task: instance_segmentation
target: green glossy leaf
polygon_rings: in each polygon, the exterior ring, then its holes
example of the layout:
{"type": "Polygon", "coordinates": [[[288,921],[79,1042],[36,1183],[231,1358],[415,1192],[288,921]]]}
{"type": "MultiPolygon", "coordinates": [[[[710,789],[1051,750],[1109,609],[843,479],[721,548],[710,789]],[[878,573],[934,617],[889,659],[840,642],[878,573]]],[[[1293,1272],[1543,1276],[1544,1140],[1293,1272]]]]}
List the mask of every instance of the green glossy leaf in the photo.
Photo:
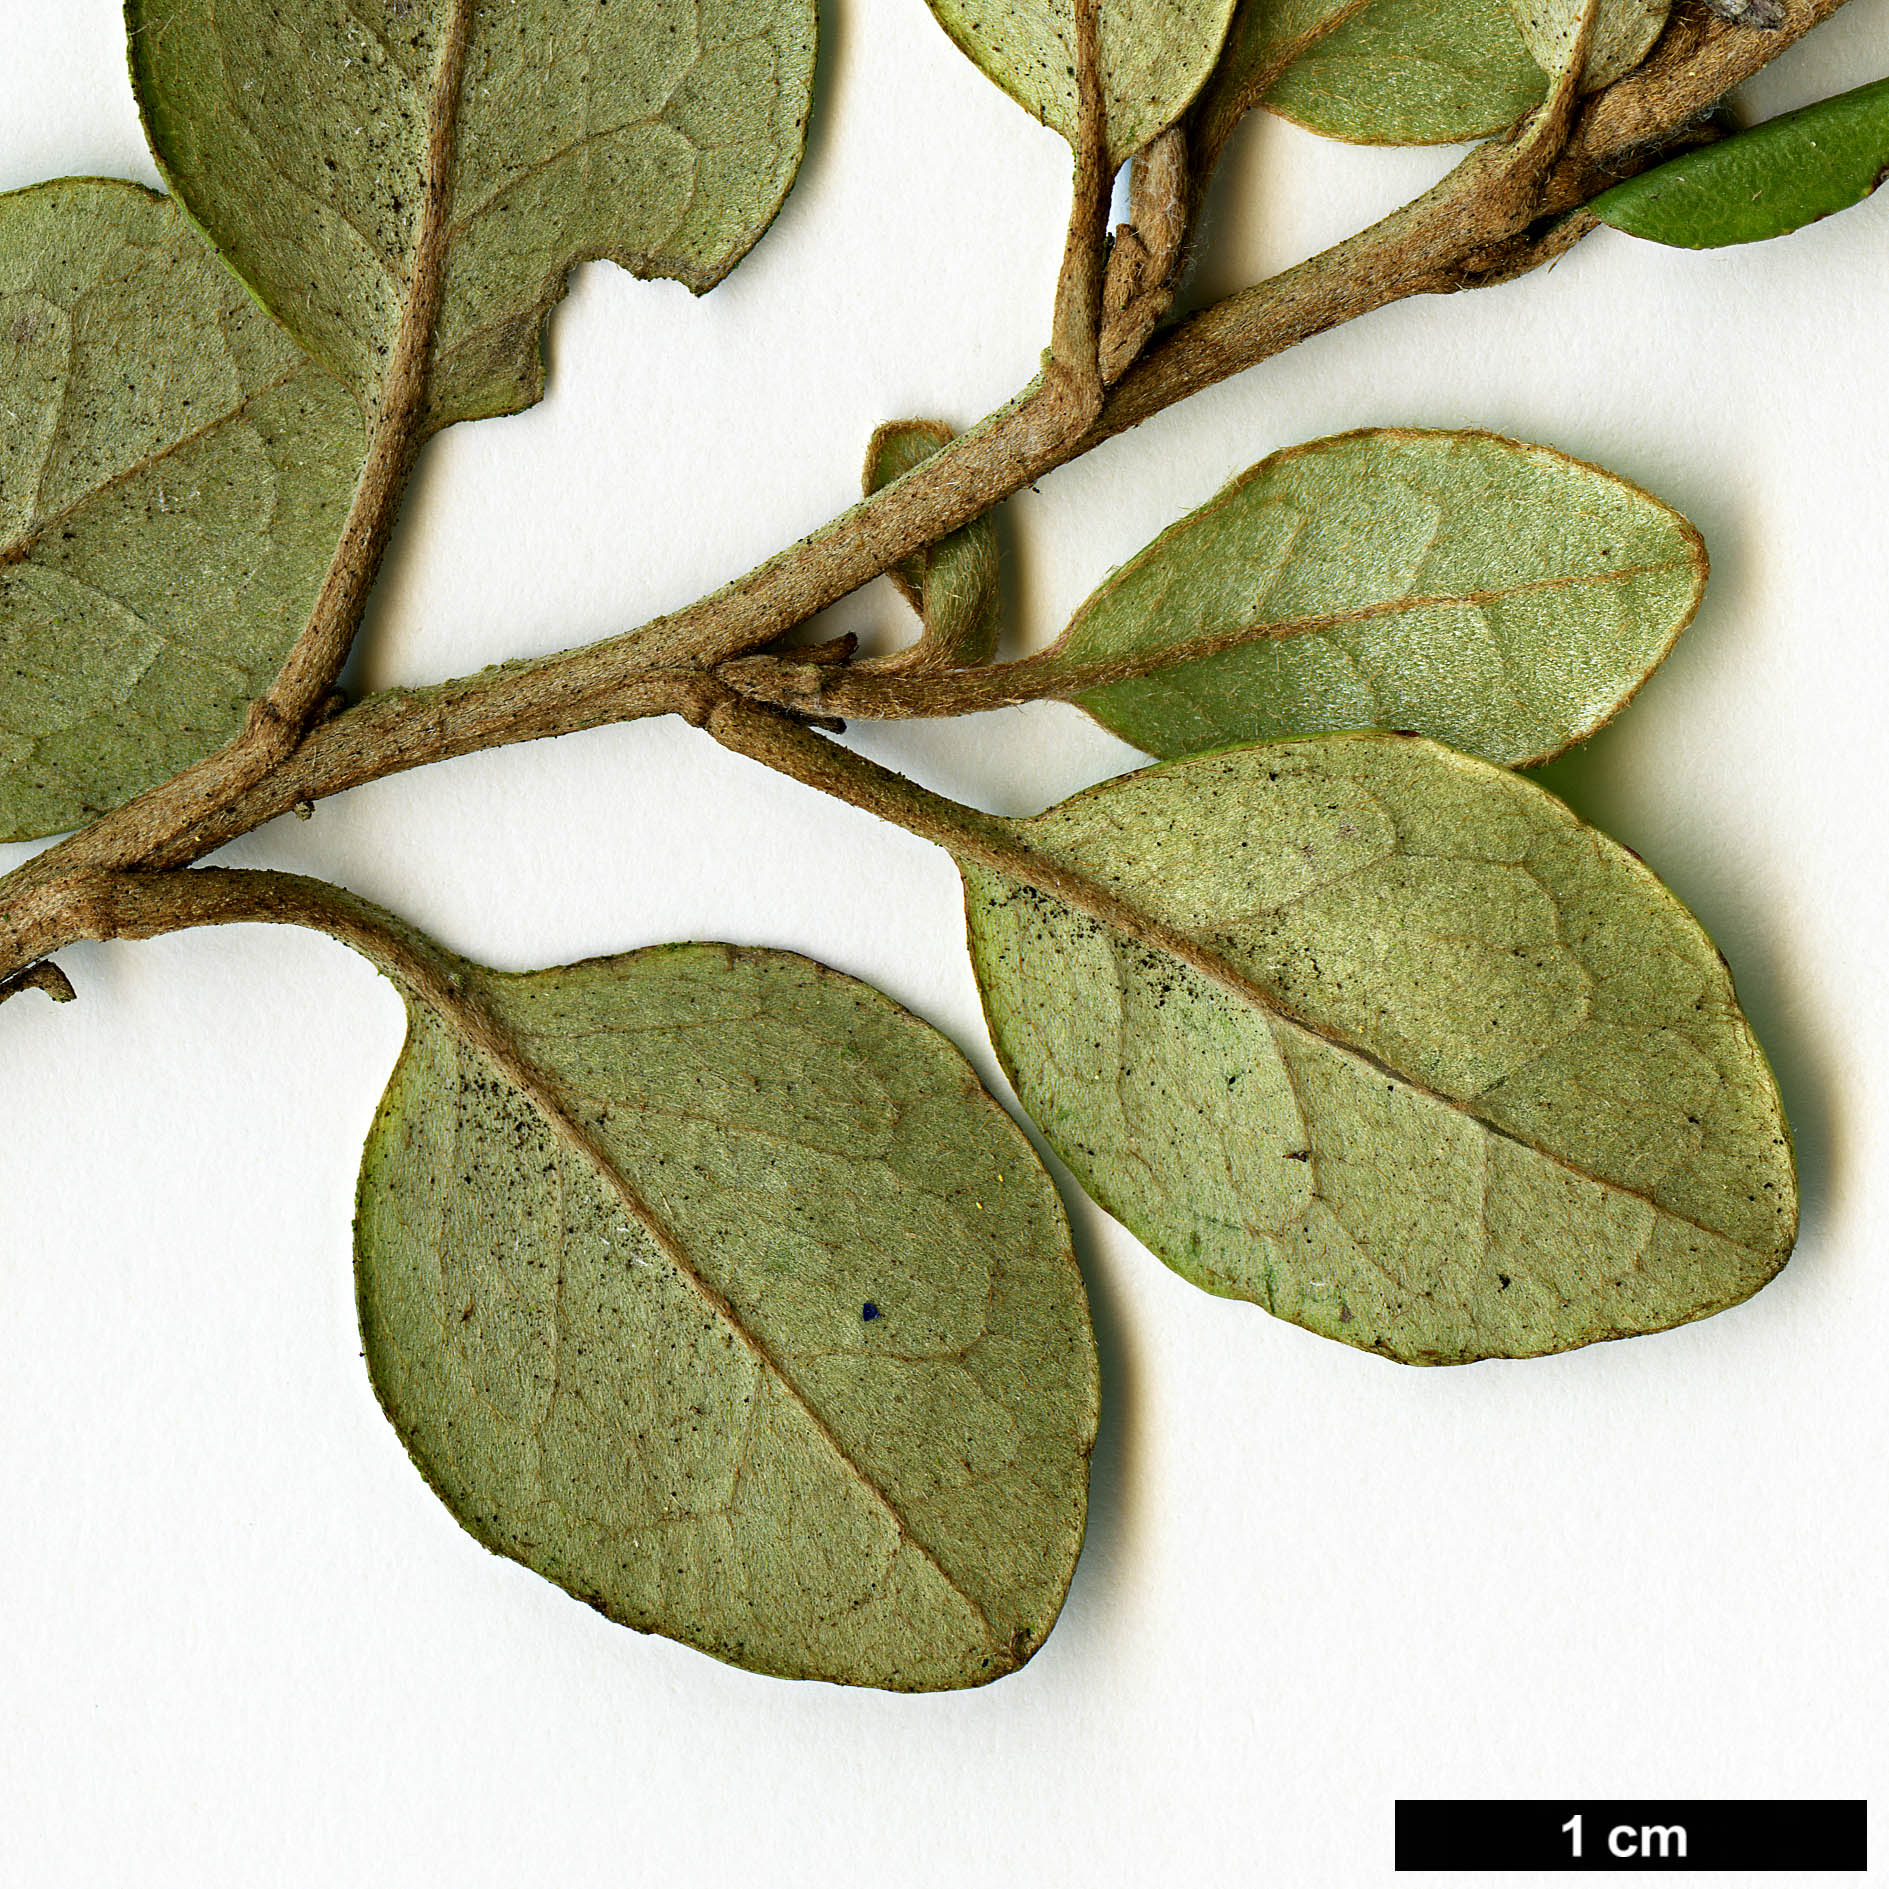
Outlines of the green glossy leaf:
{"type": "Polygon", "coordinates": [[[426,127],[451,22],[463,7],[471,22],[455,137],[450,240],[431,391],[433,424],[520,410],[542,395],[541,328],[574,263],[606,256],[640,276],[670,276],[700,293],[725,276],[774,217],[801,159],[816,46],[814,0],[128,0],[133,80],[153,149],[172,186],[266,307],[365,398],[378,388],[409,287],[419,229],[426,127]]]}
{"type": "Polygon", "coordinates": [[[1067,673],[1067,696],[1133,745],[1166,757],[1257,739],[1369,727],[1423,733],[1509,766],[1538,763],[1592,733],[1626,703],[1697,611],[1708,569],[1701,539],[1685,518],[1626,481],[1552,451],[1483,433],[1370,430],[1287,449],[1257,464],[1112,576],[1036,663],[1067,673]]]}
{"type": "Polygon", "coordinates": [[[1709,938],[1641,863],[1522,778],[1418,739],[1363,735],[1254,746],[1148,768],[1016,825],[1018,837],[1067,873],[1106,889],[1131,916],[1110,924],[982,866],[965,869],[971,947],[995,1043],[1020,1099],[1081,1183],[1169,1264],[1208,1290],[1254,1302],[1313,1331],[1414,1363],[1541,1354],[1699,1318],[1744,1299],[1778,1271],[1794,1239],[1796,1196],[1787,1130],[1771,1077],[1709,938]]]}
{"type": "MultiPolygon", "coordinates": [[[[1235,0],[1102,0],[1100,27],[1104,95],[1111,163],[1118,165],[1179,118],[1212,71],[1234,11],[1235,0]]],[[[1077,133],[1074,16],[1071,0],[926,0],[934,15],[967,57],[1027,111],[1074,143],[1077,133]]]]}
{"type": "Polygon", "coordinates": [[[690,944],[512,977],[459,965],[459,985],[489,1019],[481,1040],[410,999],[411,1032],[366,1146],[357,1214],[357,1278],[367,1357],[380,1400],[428,1480],[470,1532],[618,1620],[763,1672],[901,1689],[977,1686],[1022,1664],[1052,1627],[1083,1533],[1097,1394],[1094,1341],[1059,1199],[1028,1144],[944,1038],[866,986],[789,954],[690,944]]]}
{"type": "MultiPolygon", "coordinates": [[[[1611,83],[1640,66],[1663,29],[1671,11],[1671,0],[1601,0],[1590,40],[1582,81],[1584,89],[1592,90],[1611,83]]],[[[1585,0],[1509,0],[1523,37],[1537,63],[1550,75],[1559,74],[1571,61],[1575,41],[1585,14],[1585,0]]]]}
{"type": "Polygon", "coordinates": [[[198,760],[240,729],[248,703],[265,690],[305,620],[337,544],[363,454],[363,419],[354,399],[259,312],[170,200],[123,182],[67,179],[0,197],[0,677],[0,838],[31,839],[79,825],[198,760]]]}
{"type": "MultiPolygon", "coordinates": [[[[999,556],[994,521],[988,516],[978,519],[888,573],[924,622],[921,639],[900,655],[907,664],[942,667],[988,663],[995,654],[1001,630],[999,556]]],[[[867,494],[877,491],[923,462],[954,437],[952,429],[936,421],[893,422],[876,430],[869,445],[862,482],[867,494]]]]}
{"type": "Polygon", "coordinates": [[[1587,207],[1604,222],[1631,234],[1677,247],[1708,248],[1764,240],[1785,234],[1869,198],[1889,173],[1889,80],[1882,80],[1789,114],[1666,163],[1599,196],[1587,207]]]}
{"type": "Polygon", "coordinates": [[[1323,135],[1354,142],[1401,145],[1456,142],[1490,135],[1511,125],[1542,102],[1547,87],[1543,71],[1532,55],[1505,0],[1298,0],[1248,0],[1243,10],[1238,66],[1216,82],[1235,92],[1258,82],[1268,109],[1323,135]]]}

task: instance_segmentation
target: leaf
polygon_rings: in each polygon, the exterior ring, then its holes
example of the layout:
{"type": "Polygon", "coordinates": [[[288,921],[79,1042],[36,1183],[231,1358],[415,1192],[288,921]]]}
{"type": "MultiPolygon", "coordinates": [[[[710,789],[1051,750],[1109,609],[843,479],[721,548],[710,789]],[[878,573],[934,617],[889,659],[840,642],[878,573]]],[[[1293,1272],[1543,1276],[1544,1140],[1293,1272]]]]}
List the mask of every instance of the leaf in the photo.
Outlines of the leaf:
{"type": "Polygon", "coordinates": [[[467,33],[453,147],[444,294],[433,359],[430,424],[518,411],[543,394],[542,326],[575,263],[606,256],[641,277],[668,276],[701,293],[723,278],[770,223],[791,182],[803,149],[816,47],[812,0],[128,0],[133,80],[151,145],[172,187],[265,306],[367,400],[378,390],[415,272],[423,232],[427,127],[436,92],[449,92],[457,34],[467,33]]]}
{"type": "MultiPolygon", "coordinates": [[[[1102,0],[1100,23],[1101,59],[1110,163],[1118,166],[1179,118],[1213,70],[1237,0],[1102,0]]],[[[1071,0],[926,0],[935,17],[967,57],[1025,110],[1075,144],[1078,126],[1074,15],[1071,0]]]]}
{"type": "Polygon", "coordinates": [[[1271,455],[1170,529],[1103,585],[1038,664],[1067,671],[1068,696],[1125,740],[1162,757],[1261,738],[1371,727],[1424,733],[1506,765],[1534,765],[1591,734],[1617,712],[1664,657],[1699,606],[1708,567],[1701,539],[1683,517],[1625,480],[1552,451],[1483,433],[1381,430],[1345,434],[1271,455]]]}
{"type": "Polygon", "coordinates": [[[1652,169],[1597,197],[1587,207],[1603,221],[1630,234],[1673,246],[1708,248],[1776,238],[1865,200],[1889,175],[1889,80],[1881,80],[1788,114],[1652,169]]]}
{"type": "Polygon", "coordinates": [[[1020,1100],[1083,1186],[1176,1270],[1211,1292],[1248,1299],[1313,1331],[1414,1363],[1533,1355],[1673,1325],[1738,1303],[1778,1271],[1794,1238],[1796,1198],[1787,1129],[1772,1079],[1709,939],[1645,867],[1528,781],[1419,739],[1364,734],[1252,747],[1166,764],[1110,782],[1015,827],[1015,836],[1066,876],[1112,895],[1122,916],[1107,923],[989,866],[965,867],[971,948],[994,1040],[1020,1100]]]}
{"type": "MultiPolygon", "coordinates": [[[[972,522],[888,573],[925,623],[920,641],[899,654],[907,666],[945,667],[986,663],[994,656],[1002,627],[998,548],[994,523],[987,515],[972,522]]],[[[892,422],[876,430],[869,445],[863,477],[864,490],[869,495],[911,470],[954,438],[953,430],[935,421],[892,422]]]]}
{"type": "MultiPolygon", "coordinates": [[[[1249,77],[1277,72],[1263,87],[1266,107],[1316,133],[1353,142],[1402,145],[1457,142],[1491,135],[1510,126],[1542,102],[1547,83],[1503,0],[1287,0],[1247,0],[1242,19],[1241,66],[1249,77]]],[[[1238,74],[1229,72],[1224,83],[1238,87],[1238,74]]]]}
{"type": "Polygon", "coordinates": [[[452,975],[485,1022],[470,1032],[410,996],[410,1035],[366,1145],[357,1213],[357,1281],[368,1363],[383,1406],[431,1485],[472,1534],[618,1620],[762,1672],[911,1690],[984,1684],[1026,1661],[1055,1621],[1082,1538],[1097,1370],[1085,1300],[1058,1197],[1027,1142],[944,1038],[866,986],[786,953],[689,944],[510,977],[460,963],[452,975]]]}
{"type": "MultiPolygon", "coordinates": [[[[1592,91],[1613,82],[1640,66],[1660,34],[1671,11],[1671,0],[1600,0],[1582,79],[1582,90],[1592,91]]],[[[1552,77],[1572,63],[1572,53],[1585,12],[1584,0],[1509,0],[1522,35],[1537,63],[1552,77]]]]}
{"type": "Polygon", "coordinates": [[[77,826],[194,763],[240,729],[249,701],[264,692],[307,617],[340,535],[364,450],[363,418],[350,394],[283,335],[229,277],[172,201],[125,182],[65,179],[0,197],[0,682],[0,838],[29,840],[77,826]]]}

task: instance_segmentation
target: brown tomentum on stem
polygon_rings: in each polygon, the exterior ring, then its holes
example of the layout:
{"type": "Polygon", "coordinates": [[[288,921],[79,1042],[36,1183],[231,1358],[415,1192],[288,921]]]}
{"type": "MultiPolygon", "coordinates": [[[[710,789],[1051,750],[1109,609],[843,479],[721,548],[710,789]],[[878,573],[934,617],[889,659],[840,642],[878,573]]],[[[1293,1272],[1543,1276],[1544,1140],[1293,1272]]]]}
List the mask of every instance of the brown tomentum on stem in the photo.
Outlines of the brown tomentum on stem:
{"type": "Polygon", "coordinates": [[[1045,382],[1054,389],[1070,412],[1082,412],[1085,427],[1100,413],[1103,395],[1100,349],[1108,213],[1112,179],[1108,160],[1107,119],[1100,60],[1100,0],[1074,0],[1077,118],[1071,212],[1057,290],[1045,382]]]}
{"type": "MultiPolygon", "coordinates": [[[[1319,333],[1402,298],[1506,280],[1555,257],[1592,226],[1580,205],[1690,139],[1722,96],[1836,11],[1845,0],[1790,0],[1775,30],[1738,26],[1684,0],[1639,70],[1576,104],[1567,85],[1511,138],[1479,147],[1433,191],[1347,242],[1139,341],[1131,365],[1120,361],[1139,292],[1122,277],[1111,299],[1103,250],[1108,185],[1092,38],[1081,96],[1096,92],[1080,137],[1067,248],[1044,375],[1011,402],[821,529],[700,602],[606,642],[436,685],[374,697],[322,723],[316,719],[356,629],[425,426],[411,387],[422,380],[438,285],[411,296],[397,351],[407,379],[392,376],[348,529],[303,641],[235,744],[44,853],[0,883],[0,984],[79,936],[101,874],[181,868],[280,814],[372,780],[452,756],[650,715],[677,713],[700,725],[755,684],[754,671],[717,674],[1060,465],[1154,413],[1319,333]]],[[[823,709],[830,716],[851,685],[841,663],[823,709]]],[[[449,44],[434,101],[459,82],[449,44]]],[[[444,145],[434,148],[433,187],[444,190],[444,145]]],[[[202,921],[179,908],[175,928],[202,921]]]]}
{"type": "MultiPolygon", "coordinates": [[[[551,1129],[603,1172],[611,1166],[590,1132],[481,998],[476,970],[391,914],[344,889],[311,877],[267,871],[206,868],[175,872],[79,874],[75,907],[87,939],[142,940],[184,929],[247,923],[285,924],[320,932],[354,949],[392,981],[410,1003],[449,1024],[531,1102],[551,1129]]],[[[653,1233],[668,1242],[646,1205],[625,1195],[625,1204],[644,1218],[653,1233]]]]}

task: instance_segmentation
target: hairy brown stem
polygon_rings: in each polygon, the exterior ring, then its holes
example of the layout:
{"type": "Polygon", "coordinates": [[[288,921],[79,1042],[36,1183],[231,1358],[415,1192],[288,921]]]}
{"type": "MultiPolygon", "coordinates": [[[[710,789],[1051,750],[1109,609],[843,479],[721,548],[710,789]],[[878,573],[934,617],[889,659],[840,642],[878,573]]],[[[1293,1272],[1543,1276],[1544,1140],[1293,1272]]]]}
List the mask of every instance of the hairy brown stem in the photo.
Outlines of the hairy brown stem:
{"type": "MultiPolygon", "coordinates": [[[[1078,348],[1013,401],[925,462],[924,499],[910,507],[876,503],[913,485],[910,473],[740,580],[681,612],[548,664],[511,665],[432,691],[378,699],[328,724],[329,740],[307,722],[345,661],[423,436],[427,366],[442,284],[445,220],[450,208],[451,111],[441,104],[463,74],[463,36],[443,54],[429,154],[429,178],[445,195],[428,209],[414,288],[404,313],[383,411],[337,556],[310,621],[270,695],[255,705],[245,732],[223,750],[52,848],[0,883],[13,900],[0,919],[0,965],[19,963],[24,940],[43,934],[57,882],[73,874],[182,866],[282,812],[353,784],[459,753],[649,714],[690,713],[700,689],[689,684],[721,660],[773,640],[900,560],[986,511],[1060,458],[1100,410],[1094,344],[1108,191],[1094,0],[1089,0],[1089,75],[1083,90],[1085,127],[1056,302],[1057,341],[1078,348]],[[299,720],[275,707],[278,694],[291,711],[313,695],[299,720]]],[[[459,0],[458,19],[469,19],[470,0],[459,0]]]]}
{"type": "Polygon", "coordinates": [[[47,994],[52,1001],[60,1003],[74,1001],[76,993],[69,979],[60,967],[48,960],[40,960],[0,980],[0,1002],[28,988],[36,988],[47,994]]]}
{"type": "Polygon", "coordinates": [[[1047,895],[1133,939],[1162,949],[1226,982],[1227,968],[1193,939],[1122,900],[1089,875],[1065,866],[1033,848],[1012,822],[954,802],[779,713],[729,695],[712,707],[703,725],[723,746],[942,847],[959,863],[985,866],[1047,895]]]}
{"type": "Polygon", "coordinates": [[[358,896],[319,879],[278,872],[206,868],[191,871],[126,874],[86,873],[73,877],[73,917],[77,937],[99,940],[146,940],[180,929],[250,922],[284,924],[322,931],[358,951],[384,973],[444,1008],[450,1006],[461,968],[453,955],[358,896]]]}
{"type": "Polygon", "coordinates": [[[1053,316],[1049,372],[1060,379],[1069,401],[1083,410],[1085,426],[1100,412],[1103,394],[1099,355],[1107,224],[1112,178],[1108,157],[1108,132],[1100,53],[1100,0],[1073,0],[1078,116],[1071,209],[1053,316]]]}
{"type": "MultiPolygon", "coordinates": [[[[1147,351],[1107,395],[1098,414],[1067,372],[1049,372],[1016,400],[811,536],[701,602],[606,642],[417,690],[379,695],[321,725],[271,738],[276,757],[261,779],[227,776],[183,818],[196,769],[43,854],[0,884],[0,978],[84,932],[70,927],[100,869],[179,867],[295,806],[449,756],[648,715],[677,712],[699,723],[727,706],[717,667],[756,650],[1042,475],[1163,408],[1316,334],[1404,297],[1505,280],[1553,258],[1590,226],[1578,205],[1658,158],[1728,91],[1837,10],[1845,0],[1788,0],[1788,18],[1776,31],[1738,27],[1684,1],[1645,67],[1582,102],[1567,125],[1538,117],[1518,140],[1480,147],[1435,190],[1347,243],[1192,317],[1147,351]],[[147,801],[166,816],[144,827],[147,801]]],[[[1057,307],[1090,307],[1091,283],[1065,263],[1057,307]]],[[[1074,237],[1096,200],[1077,190],[1069,255],[1086,254],[1074,237]]]]}
{"type": "Polygon", "coordinates": [[[538,1071],[478,999],[462,960],[381,908],[344,889],[313,877],[269,871],[204,868],[187,871],[125,874],[84,873],[72,879],[76,936],[101,940],[142,940],[186,929],[245,923],[283,924],[318,931],[356,950],[409,996],[472,1042],[537,1104],[558,1131],[580,1133],[538,1071]]]}

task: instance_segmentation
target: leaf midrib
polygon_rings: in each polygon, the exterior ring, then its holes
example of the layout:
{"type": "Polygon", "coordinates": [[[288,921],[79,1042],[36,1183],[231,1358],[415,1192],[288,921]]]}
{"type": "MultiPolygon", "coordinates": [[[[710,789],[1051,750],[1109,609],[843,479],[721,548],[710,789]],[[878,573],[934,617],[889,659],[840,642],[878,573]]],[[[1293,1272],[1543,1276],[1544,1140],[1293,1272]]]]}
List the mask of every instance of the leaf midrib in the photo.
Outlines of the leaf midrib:
{"type": "Polygon", "coordinates": [[[484,1004],[473,1010],[464,989],[443,997],[414,980],[403,966],[401,983],[410,996],[425,1004],[443,1026],[492,1063],[501,1077],[524,1097],[558,1136],[594,1168],[656,1245],[677,1274],[736,1337],[760,1367],[779,1384],[852,1480],[878,1505],[891,1522],[900,1545],[918,1554],[969,1610],[994,1655],[1005,1657],[1009,1643],[996,1629],[984,1609],[928,1548],[895,1502],[845,1446],[780,1359],[745,1324],[729,1299],[691,1264],[674,1233],[640,1197],[594,1137],[563,1103],[559,1084],[526,1055],[509,1032],[484,1004]]]}
{"type": "Polygon", "coordinates": [[[246,416],[249,405],[284,386],[313,364],[306,359],[296,362],[278,376],[250,390],[232,406],[189,433],[129,463],[54,512],[36,516],[28,528],[0,546],[0,569],[26,561],[48,532],[73,519],[96,500],[201,441],[223,427],[246,416]]]}
{"type": "MultiPolygon", "coordinates": [[[[1146,667],[1108,680],[1131,680],[1166,669],[1204,660],[1253,643],[1320,634],[1423,609],[1484,608],[1520,597],[1569,588],[1623,583],[1644,576],[1697,569],[1684,555],[1668,559],[1532,580],[1475,591],[1408,594],[1347,610],[1292,618],[1256,619],[1226,630],[1202,633],[1185,641],[1166,644],[1158,651],[1124,653],[1111,665],[1118,668],[1144,654],[1149,658],[1146,667]]],[[[1060,658],[1093,610],[1099,610],[1106,599],[1099,599],[1073,621],[1063,635],[1040,659],[1047,663],[1060,658]]],[[[1088,665],[1069,665],[1074,669],[1108,666],[1102,658],[1088,665]]],[[[1107,680],[1089,686],[1108,686],[1107,680]]]]}
{"type": "MultiPolygon", "coordinates": [[[[1471,1103],[1454,1098],[1396,1068],[1372,1051],[1334,1031],[1328,1032],[1294,1012],[1277,992],[1236,967],[1194,936],[1145,913],[1121,894],[1103,890],[1103,897],[1131,922],[1070,906],[1093,924],[1121,932],[1178,960],[1263,1013],[1270,1021],[1333,1054],[1344,1057],[1432,1103],[1469,1119],[1483,1132],[1525,1149],[1576,1179],[1640,1203],[1654,1213],[1759,1258],[1769,1257],[1771,1248],[1757,1246],[1666,1205],[1627,1183],[1589,1172],[1568,1157],[1477,1111],[1471,1103]]],[[[1017,878],[1014,868],[995,867],[1001,875],[1017,878]]],[[[1051,886],[1033,888],[1053,897],[1061,897],[1051,886]]],[[[1087,870],[1078,865],[1073,871],[1087,881],[1087,870]]],[[[1072,869],[1058,860],[1056,864],[1063,873],[1072,869]]],[[[1016,1071],[1006,1068],[1014,1087],[1016,1071]]]]}

